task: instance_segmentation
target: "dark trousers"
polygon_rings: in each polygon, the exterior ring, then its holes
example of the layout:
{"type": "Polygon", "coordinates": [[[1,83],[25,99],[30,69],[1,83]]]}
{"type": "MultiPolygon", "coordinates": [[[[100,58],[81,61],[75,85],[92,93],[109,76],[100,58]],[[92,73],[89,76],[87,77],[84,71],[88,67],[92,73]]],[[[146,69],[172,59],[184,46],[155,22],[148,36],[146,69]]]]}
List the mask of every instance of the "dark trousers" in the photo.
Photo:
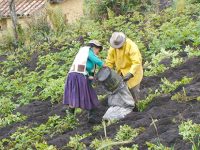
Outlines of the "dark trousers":
{"type": "Polygon", "coordinates": [[[136,103],[139,101],[140,97],[140,84],[139,84],[134,87],[128,90],[131,92],[131,93],[136,103]]]}

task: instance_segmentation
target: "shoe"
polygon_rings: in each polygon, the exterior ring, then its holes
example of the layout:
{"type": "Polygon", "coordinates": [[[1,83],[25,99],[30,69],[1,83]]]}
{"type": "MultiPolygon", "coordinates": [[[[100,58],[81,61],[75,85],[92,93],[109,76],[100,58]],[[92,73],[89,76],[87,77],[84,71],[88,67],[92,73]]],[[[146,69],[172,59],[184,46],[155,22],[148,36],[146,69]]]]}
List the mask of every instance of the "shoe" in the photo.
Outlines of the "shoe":
{"type": "Polygon", "coordinates": [[[136,105],[135,106],[133,109],[134,112],[139,112],[139,111],[136,105]]]}
{"type": "Polygon", "coordinates": [[[64,105],[61,111],[64,112],[72,114],[76,113],[75,112],[75,108],[72,108],[67,105],[64,105]]]}
{"type": "Polygon", "coordinates": [[[69,107],[68,110],[68,111],[70,114],[74,114],[75,112],[75,108],[73,108],[69,107]]]}
{"type": "Polygon", "coordinates": [[[61,112],[66,112],[68,110],[69,106],[67,105],[63,105],[62,110],[61,108],[61,112]]]}
{"type": "Polygon", "coordinates": [[[101,121],[97,119],[96,114],[95,116],[95,111],[93,110],[89,110],[88,113],[88,123],[93,124],[97,124],[101,123],[101,121]]]}

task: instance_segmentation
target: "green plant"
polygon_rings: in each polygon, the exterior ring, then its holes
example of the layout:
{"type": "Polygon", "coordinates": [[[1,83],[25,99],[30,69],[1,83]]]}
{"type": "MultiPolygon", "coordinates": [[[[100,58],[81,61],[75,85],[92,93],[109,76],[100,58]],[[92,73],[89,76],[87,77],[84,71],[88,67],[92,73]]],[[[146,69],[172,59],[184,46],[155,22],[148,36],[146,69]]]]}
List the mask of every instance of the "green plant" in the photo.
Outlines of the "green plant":
{"type": "Polygon", "coordinates": [[[174,148],[170,148],[165,146],[160,143],[155,144],[148,142],[146,142],[147,146],[148,146],[148,150],[174,150],[174,148]]]}
{"type": "MultiPolygon", "coordinates": [[[[36,147],[36,146],[40,147],[45,147],[49,148],[45,143],[46,143],[45,138],[44,140],[44,135],[48,135],[52,136],[56,134],[64,132],[66,130],[73,129],[78,125],[77,121],[73,115],[69,115],[64,118],[62,118],[59,116],[56,115],[54,116],[49,117],[49,120],[45,123],[33,128],[30,128],[26,126],[24,127],[18,128],[16,132],[15,132],[10,136],[10,140],[8,139],[3,139],[1,140],[2,144],[6,143],[6,147],[4,148],[23,149],[35,149],[36,147]]],[[[51,148],[55,148],[53,147],[49,147],[51,148]]]]}
{"type": "Polygon", "coordinates": [[[100,125],[97,125],[93,126],[93,131],[98,131],[104,128],[103,127],[100,123],[100,125]]]}
{"type": "Polygon", "coordinates": [[[145,70],[144,75],[147,76],[154,76],[158,74],[163,72],[169,68],[167,67],[166,67],[162,64],[159,63],[164,59],[172,59],[171,63],[170,64],[171,67],[174,67],[181,64],[183,61],[183,59],[178,57],[179,52],[177,51],[167,51],[163,48],[161,48],[160,52],[157,54],[152,54],[153,59],[150,61],[146,61],[144,65],[145,70]]]}
{"type": "Polygon", "coordinates": [[[88,134],[78,135],[76,134],[75,136],[71,137],[70,136],[70,140],[68,144],[67,143],[67,147],[71,148],[75,150],[81,150],[86,149],[86,145],[83,143],[79,141],[91,135],[91,133],[86,133],[88,134]]]}
{"type": "Polygon", "coordinates": [[[10,124],[20,122],[26,120],[27,117],[23,115],[22,115],[18,112],[15,114],[8,114],[7,116],[0,118],[0,128],[4,127],[8,125],[12,125],[10,124]]]}
{"type": "Polygon", "coordinates": [[[171,99],[179,102],[185,102],[190,101],[196,99],[198,100],[199,99],[193,96],[188,96],[186,91],[184,87],[183,87],[182,91],[175,94],[171,97],[171,99]]]}
{"type": "Polygon", "coordinates": [[[144,130],[143,128],[134,129],[127,125],[122,125],[124,126],[120,126],[120,128],[115,137],[115,140],[120,141],[132,140],[136,137],[137,137],[140,132],[144,130]]]}
{"type": "MultiPolygon", "coordinates": [[[[113,143],[113,140],[112,140],[108,138],[99,140],[95,138],[90,145],[91,148],[98,149],[103,146],[109,144],[113,143]]],[[[108,146],[107,145],[106,150],[111,150],[111,147],[113,146],[108,146]]]]}
{"type": "Polygon", "coordinates": [[[185,122],[180,123],[182,124],[180,125],[179,126],[179,134],[182,135],[184,140],[187,140],[191,142],[192,144],[192,150],[196,150],[200,149],[200,125],[192,122],[193,121],[189,120],[185,122]]]}
{"type": "Polygon", "coordinates": [[[196,49],[189,46],[185,46],[187,47],[183,50],[190,56],[188,57],[199,56],[200,56],[200,52],[199,49],[196,49]]]}
{"type": "Polygon", "coordinates": [[[124,147],[120,147],[120,150],[138,150],[139,148],[139,146],[135,144],[134,145],[133,144],[131,148],[124,147]]]}
{"type": "Polygon", "coordinates": [[[192,78],[184,77],[179,81],[177,81],[173,82],[173,83],[166,79],[167,78],[161,79],[161,80],[163,84],[161,85],[161,89],[163,93],[167,94],[175,90],[178,86],[183,85],[185,85],[191,82],[192,80],[192,78]]]}
{"type": "Polygon", "coordinates": [[[139,110],[140,111],[144,111],[144,110],[148,105],[150,103],[154,100],[153,99],[161,94],[161,92],[157,90],[156,89],[153,94],[153,91],[151,90],[146,98],[147,99],[141,100],[136,104],[139,110]]]}
{"type": "Polygon", "coordinates": [[[46,86],[44,90],[41,92],[41,96],[40,97],[45,100],[48,98],[50,98],[50,99],[52,103],[59,102],[61,101],[63,90],[64,85],[64,81],[65,77],[57,79],[50,79],[48,83],[47,81],[48,86],[46,86]]]}
{"type": "Polygon", "coordinates": [[[64,118],[63,119],[59,116],[56,115],[54,116],[49,117],[49,119],[45,125],[46,127],[45,131],[46,130],[51,133],[49,134],[52,136],[56,134],[61,133],[66,130],[68,129],[72,129],[76,128],[76,127],[78,124],[78,120],[76,119],[74,115],[68,115],[64,118]]]}
{"type": "Polygon", "coordinates": [[[1,117],[4,116],[8,116],[6,115],[11,114],[16,107],[16,104],[15,104],[9,99],[5,97],[1,97],[0,100],[0,115],[1,117]]]}
{"type": "Polygon", "coordinates": [[[198,98],[197,96],[197,101],[200,101],[200,95],[198,98]]]}
{"type": "Polygon", "coordinates": [[[61,8],[60,7],[56,7],[55,9],[55,7],[51,7],[49,4],[46,8],[46,12],[49,17],[50,20],[54,30],[58,33],[62,33],[66,25],[67,21],[63,13],[61,8]]]}
{"type": "Polygon", "coordinates": [[[135,0],[131,1],[126,0],[122,0],[120,3],[118,0],[111,0],[113,1],[105,0],[101,1],[95,0],[85,0],[84,5],[84,10],[85,14],[90,16],[93,19],[100,20],[108,18],[108,15],[110,12],[111,11],[116,15],[124,14],[128,12],[133,11],[133,10],[140,2],[135,0]]]}
{"type": "Polygon", "coordinates": [[[57,150],[57,148],[52,145],[48,145],[46,141],[40,143],[36,142],[35,144],[35,148],[38,150],[57,150]]]}
{"type": "Polygon", "coordinates": [[[180,86],[188,84],[192,81],[192,78],[184,77],[179,81],[177,81],[173,82],[173,83],[166,79],[167,78],[161,79],[161,80],[163,84],[160,85],[160,88],[159,88],[154,91],[152,91],[151,88],[148,95],[144,100],[140,100],[137,104],[137,108],[138,106],[139,111],[143,111],[148,105],[148,104],[154,100],[154,98],[160,96],[162,94],[168,94],[173,91],[180,86]]]}

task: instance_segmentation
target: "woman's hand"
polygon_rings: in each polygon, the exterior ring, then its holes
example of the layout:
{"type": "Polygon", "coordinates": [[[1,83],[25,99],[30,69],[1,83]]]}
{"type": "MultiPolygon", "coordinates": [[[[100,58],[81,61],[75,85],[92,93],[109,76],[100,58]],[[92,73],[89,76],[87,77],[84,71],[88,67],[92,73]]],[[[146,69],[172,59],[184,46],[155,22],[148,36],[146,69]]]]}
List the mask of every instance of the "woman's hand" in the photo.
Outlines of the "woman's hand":
{"type": "Polygon", "coordinates": [[[95,78],[93,76],[89,76],[88,78],[89,80],[93,80],[95,78]]]}

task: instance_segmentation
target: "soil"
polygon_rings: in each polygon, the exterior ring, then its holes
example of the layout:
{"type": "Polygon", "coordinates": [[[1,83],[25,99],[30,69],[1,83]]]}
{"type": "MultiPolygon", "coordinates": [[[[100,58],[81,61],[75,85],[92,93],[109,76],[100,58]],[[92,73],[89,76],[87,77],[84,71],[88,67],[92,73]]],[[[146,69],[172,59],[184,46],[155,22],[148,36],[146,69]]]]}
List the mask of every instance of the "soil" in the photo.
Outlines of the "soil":
{"type": "Polygon", "coordinates": [[[64,117],[65,113],[61,111],[62,107],[63,107],[62,104],[52,105],[50,101],[35,101],[27,105],[20,107],[15,111],[18,112],[19,112],[24,115],[28,117],[27,118],[25,121],[18,123],[13,124],[9,126],[2,128],[0,128],[0,139],[6,138],[14,132],[15,132],[18,127],[27,126],[33,127],[34,126],[44,123],[48,120],[48,117],[56,114],[64,117]]]}
{"type": "Polygon", "coordinates": [[[187,60],[187,61],[179,66],[170,69],[166,71],[165,72],[158,75],[144,78],[141,83],[141,99],[143,99],[146,95],[148,93],[148,89],[150,89],[154,90],[158,88],[161,83],[161,79],[164,78],[165,78],[170,81],[173,82],[177,80],[180,80],[185,76],[193,78],[195,78],[199,75],[200,71],[200,59],[197,57],[195,57],[195,58],[187,60]]]}
{"type": "MultiPolygon", "coordinates": [[[[178,132],[178,125],[183,121],[190,119],[196,123],[200,123],[200,103],[195,100],[185,103],[179,103],[170,99],[173,93],[165,95],[155,98],[153,102],[148,105],[147,109],[143,112],[134,112],[130,113],[127,117],[114,124],[107,127],[107,136],[113,139],[118,130],[120,125],[127,124],[134,128],[143,127],[145,128],[145,131],[138,136],[132,143],[125,145],[129,147],[133,144],[139,144],[139,149],[143,150],[147,149],[145,142],[147,141],[155,143],[159,141],[163,144],[167,146],[173,146],[175,150],[187,150],[191,149],[191,144],[185,141],[181,137],[178,132]],[[155,124],[152,123],[154,120],[155,124]],[[156,125],[157,131],[155,128],[156,125]]],[[[189,59],[183,64],[177,67],[169,69],[163,73],[156,76],[148,77],[144,78],[141,84],[141,92],[144,96],[146,94],[149,88],[154,89],[158,88],[161,83],[161,78],[166,78],[171,81],[180,80],[183,76],[193,77],[194,79],[191,83],[185,86],[188,95],[193,96],[200,96],[200,57],[194,57],[196,58],[189,59]]],[[[10,126],[0,129],[0,139],[5,138],[12,134],[18,127],[22,126],[27,125],[31,127],[36,126],[47,121],[48,117],[56,114],[62,116],[66,115],[62,111],[62,104],[56,104],[52,105],[49,101],[36,101],[21,107],[16,110],[16,111],[28,116],[27,120],[19,123],[16,123],[10,126]]],[[[95,132],[92,131],[93,124],[87,123],[87,112],[84,112],[76,116],[80,119],[79,120],[80,125],[74,130],[66,131],[62,134],[56,135],[52,138],[48,136],[45,137],[48,143],[56,146],[60,149],[68,149],[65,147],[69,140],[70,136],[77,134],[83,135],[81,134],[92,132],[92,134],[92,135],[82,140],[81,142],[85,143],[88,150],[91,141],[97,138],[99,139],[104,136],[104,131],[102,130],[95,132]]],[[[106,98],[96,112],[96,118],[100,120],[103,115],[108,107],[106,104],[106,98]]],[[[177,88],[174,92],[178,92],[182,90],[182,88],[177,88]]],[[[98,88],[98,93],[102,95],[102,90],[98,88]]],[[[114,149],[119,149],[119,147],[114,147],[114,149]]]]}
{"type": "Polygon", "coordinates": [[[0,62],[6,61],[7,58],[6,55],[0,55],[0,62]]]}

